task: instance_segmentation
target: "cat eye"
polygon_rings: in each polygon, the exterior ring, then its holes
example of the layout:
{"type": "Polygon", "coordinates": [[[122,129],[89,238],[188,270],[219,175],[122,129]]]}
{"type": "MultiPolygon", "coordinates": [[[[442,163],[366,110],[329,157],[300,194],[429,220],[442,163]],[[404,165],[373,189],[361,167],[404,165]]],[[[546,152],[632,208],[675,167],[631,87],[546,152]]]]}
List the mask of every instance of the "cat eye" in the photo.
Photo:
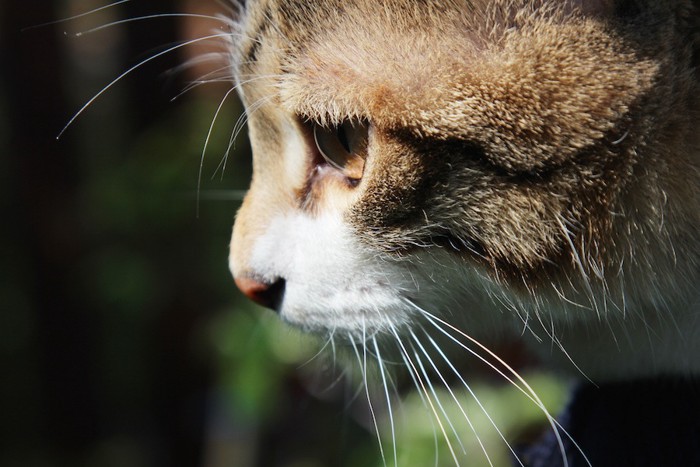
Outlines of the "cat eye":
{"type": "Polygon", "coordinates": [[[313,128],[314,139],[318,150],[321,155],[328,164],[339,171],[352,181],[357,182],[362,178],[366,156],[369,124],[355,120],[345,120],[341,125],[324,126],[314,123],[313,128]]]}

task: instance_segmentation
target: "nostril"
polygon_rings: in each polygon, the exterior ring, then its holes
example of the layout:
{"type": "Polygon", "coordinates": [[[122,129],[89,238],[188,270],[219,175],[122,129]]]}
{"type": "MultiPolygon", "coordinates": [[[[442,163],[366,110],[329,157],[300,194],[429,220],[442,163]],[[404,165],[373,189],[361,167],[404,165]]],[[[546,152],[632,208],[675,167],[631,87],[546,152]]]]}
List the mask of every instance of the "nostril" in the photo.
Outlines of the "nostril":
{"type": "Polygon", "coordinates": [[[260,305],[274,310],[278,310],[281,304],[284,295],[285,285],[286,281],[282,278],[278,278],[272,282],[261,281],[247,277],[236,277],[235,282],[240,291],[250,299],[260,305]]]}

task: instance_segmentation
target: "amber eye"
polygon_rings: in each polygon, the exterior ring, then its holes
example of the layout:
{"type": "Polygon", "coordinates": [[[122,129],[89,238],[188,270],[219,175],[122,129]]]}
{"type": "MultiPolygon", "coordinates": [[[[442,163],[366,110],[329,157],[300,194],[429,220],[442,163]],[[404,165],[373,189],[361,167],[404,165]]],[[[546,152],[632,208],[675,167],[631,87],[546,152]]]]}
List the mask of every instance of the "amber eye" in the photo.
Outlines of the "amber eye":
{"type": "Polygon", "coordinates": [[[356,181],[362,179],[367,150],[368,126],[366,122],[346,120],[340,125],[326,127],[313,123],[313,129],[315,142],[318,150],[327,163],[342,173],[349,179],[356,181]]]}

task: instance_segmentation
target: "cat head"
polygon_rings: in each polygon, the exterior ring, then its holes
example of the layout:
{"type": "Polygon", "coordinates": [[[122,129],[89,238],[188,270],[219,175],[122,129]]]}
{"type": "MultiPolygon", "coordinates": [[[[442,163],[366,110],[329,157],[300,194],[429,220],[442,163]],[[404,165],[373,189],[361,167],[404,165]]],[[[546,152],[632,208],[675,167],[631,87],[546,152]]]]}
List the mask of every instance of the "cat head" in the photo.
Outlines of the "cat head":
{"type": "Polygon", "coordinates": [[[432,316],[448,316],[470,331],[527,322],[532,314],[566,322],[584,322],[628,310],[663,312],[686,299],[697,279],[698,173],[698,16],[692,2],[536,1],[373,2],[247,1],[232,26],[230,57],[239,91],[246,106],[254,159],[253,181],[236,219],[229,263],[240,289],[259,302],[276,309],[285,321],[314,332],[345,334],[354,339],[372,333],[394,333],[432,316]]]}

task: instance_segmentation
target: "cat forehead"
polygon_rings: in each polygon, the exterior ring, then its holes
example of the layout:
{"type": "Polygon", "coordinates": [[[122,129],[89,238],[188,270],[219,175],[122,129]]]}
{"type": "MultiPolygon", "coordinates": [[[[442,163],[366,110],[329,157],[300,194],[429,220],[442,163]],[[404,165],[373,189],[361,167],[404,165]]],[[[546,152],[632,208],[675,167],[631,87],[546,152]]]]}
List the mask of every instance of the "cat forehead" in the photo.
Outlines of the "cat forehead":
{"type": "MultiPolygon", "coordinates": [[[[637,96],[651,85],[658,64],[640,59],[634,48],[624,43],[607,24],[595,15],[584,15],[568,2],[452,2],[436,3],[395,1],[390,4],[359,2],[343,7],[322,1],[317,8],[304,10],[299,2],[280,3],[257,18],[263,22],[252,48],[255,56],[247,66],[255,100],[274,94],[280,108],[309,119],[337,121],[354,117],[364,118],[385,129],[411,129],[418,137],[433,136],[478,141],[499,151],[512,152],[504,138],[521,146],[528,158],[546,159],[565,148],[574,153],[605,135],[637,96]]],[[[522,163],[520,168],[530,168],[532,160],[522,163]]]]}
{"type": "MultiPolygon", "coordinates": [[[[442,2],[397,0],[390,2],[360,1],[351,3],[326,0],[313,3],[287,0],[276,2],[249,2],[245,23],[245,32],[236,66],[240,81],[247,82],[250,77],[257,77],[250,87],[274,86],[265,92],[279,94],[284,104],[295,112],[317,117],[326,113],[350,116],[365,116],[375,106],[393,112],[389,101],[429,93],[422,101],[429,102],[439,94],[450,100],[459,87],[478,85],[504,74],[504,68],[513,69],[514,62],[547,58],[541,62],[563,62],[579,59],[580,48],[567,47],[572,39],[580,40],[583,33],[591,46],[589,26],[579,21],[581,1],[536,2],[507,0],[453,1],[442,2]],[[573,32],[565,25],[577,22],[578,31],[573,32]]],[[[585,2],[590,9],[604,2],[585,2]]]]}
{"type": "Polygon", "coordinates": [[[356,0],[352,2],[341,0],[239,0],[241,9],[234,21],[240,23],[234,28],[243,33],[245,58],[255,60],[263,37],[276,37],[284,45],[293,47],[305,44],[329,33],[340,34],[347,33],[351,42],[374,32],[386,32],[375,45],[390,45],[391,32],[401,31],[414,34],[427,31],[435,31],[440,39],[434,46],[451,39],[444,34],[456,31],[468,31],[486,41],[492,40],[498,36],[499,30],[520,26],[536,15],[554,17],[575,12],[595,16],[606,16],[614,12],[616,0],[385,0],[356,0]]]}

